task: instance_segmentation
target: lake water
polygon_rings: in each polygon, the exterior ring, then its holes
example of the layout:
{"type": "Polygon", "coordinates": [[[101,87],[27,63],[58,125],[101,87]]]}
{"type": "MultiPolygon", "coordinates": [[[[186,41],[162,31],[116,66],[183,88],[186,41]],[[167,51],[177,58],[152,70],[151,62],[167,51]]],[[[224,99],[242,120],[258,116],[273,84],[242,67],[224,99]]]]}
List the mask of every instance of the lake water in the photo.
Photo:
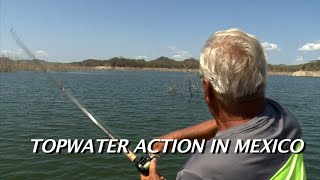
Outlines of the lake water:
{"type": "MultiPolygon", "coordinates": [[[[48,139],[92,139],[105,138],[104,134],[73,105],[69,100],[60,93],[44,74],[28,72],[18,72],[16,73],[0,73],[0,171],[0,179],[139,179],[138,174],[133,164],[128,161],[122,154],[70,154],[66,153],[56,154],[32,153],[33,144],[30,140],[35,138],[48,139]]],[[[188,95],[187,76],[184,72],[127,71],[107,71],[105,72],[80,72],[50,73],[56,78],[64,82],[65,86],[70,88],[75,96],[107,127],[113,130],[120,138],[127,138],[131,140],[131,146],[135,147],[140,139],[149,139],[177,129],[198,123],[211,117],[201,95],[195,94],[193,98],[188,95]],[[176,96],[169,95],[168,90],[170,82],[180,88],[176,96]]],[[[268,80],[267,96],[279,101],[287,106],[295,115],[302,127],[304,139],[306,143],[305,157],[308,179],[320,179],[320,157],[319,153],[320,147],[320,78],[293,77],[283,76],[271,76],[268,80]]],[[[159,171],[169,179],[174,179],[176,174],[190,155],[170,154],[158,159],[159,171]]]]}

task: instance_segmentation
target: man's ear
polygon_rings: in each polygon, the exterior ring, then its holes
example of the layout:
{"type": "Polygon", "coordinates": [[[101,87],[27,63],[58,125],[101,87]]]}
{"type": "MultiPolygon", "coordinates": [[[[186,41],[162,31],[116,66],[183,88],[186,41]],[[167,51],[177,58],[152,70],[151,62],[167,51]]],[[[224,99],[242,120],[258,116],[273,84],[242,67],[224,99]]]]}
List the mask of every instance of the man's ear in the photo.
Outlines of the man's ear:
{"type": "Polygon", "coordinates": [[[204,79],[203,81],[204,91],[204,95],[206,103],[211,107],[213,105],[214,101],[214,92],[213,88],[211,84],[208,80],[204,79]]]}
{"type": "Polygon", "coordinates": [[[216,92],[214,90],[212,85],[208,80],[204,79],[203,81],[204,91],[204,97],[210,111],[212,115],[218,117],[218,116],[220,112],[220,107],[219,109],[220,104],[218,98],[217,100],[216,92]]]}

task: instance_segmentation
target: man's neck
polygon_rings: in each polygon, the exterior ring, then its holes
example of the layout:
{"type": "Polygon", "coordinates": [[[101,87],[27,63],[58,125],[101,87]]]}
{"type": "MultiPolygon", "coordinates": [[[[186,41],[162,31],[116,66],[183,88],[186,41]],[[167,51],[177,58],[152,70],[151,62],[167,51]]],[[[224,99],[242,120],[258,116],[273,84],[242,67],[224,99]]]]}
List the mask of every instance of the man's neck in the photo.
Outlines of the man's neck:
{"type": "Polygon", "coordinates": [[[218,130],[218,131],[222,131],[226,129],[241,125],[245,123],[255,117],[259,115],[264,110],[265,106],[265,100],[264,98],[261,98],[250,101],[248,101],[237,104],[229,105],[227,108],[222,105],[219,106],[219,113],[214,116],[217,122],[218,130]]]}

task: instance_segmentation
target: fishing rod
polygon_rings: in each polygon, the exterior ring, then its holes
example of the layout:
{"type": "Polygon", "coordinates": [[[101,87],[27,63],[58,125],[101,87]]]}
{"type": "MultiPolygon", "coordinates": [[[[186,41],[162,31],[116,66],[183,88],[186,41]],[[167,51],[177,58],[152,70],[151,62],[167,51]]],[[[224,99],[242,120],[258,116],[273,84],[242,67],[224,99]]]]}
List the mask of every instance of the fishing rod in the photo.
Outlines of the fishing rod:
{"type": "MultiPolygon", "coordinates": [[[[69,89],[64,87],[63,83],[62,82],[57,80],[47,72],[46,68],[39,61],[35,61],[43,71],[45,73],[46,73],[48,78],[56,84],[58,88],[68,99],[72,101],[75,106],[79,109],[97,126],[111,139],[117,139],[114,135],[97,120],[78,100],[74,97],[69,89]]],[[[152,155],[148,155],[138,156],[128,148],[127,149],[127,153],[123,152],[130,161],[134,163],[140,173],[146,176],[150,175],[149,174],[149,170],[150,162],[154,157],[152,155]]],[[[31,60],[32,60],[36,59],[34,55],[20,39],[12,28],[11,27],[10,32],[11,34],[13,39],[15,40],[17,45],[26,53],[31,60]]]]}

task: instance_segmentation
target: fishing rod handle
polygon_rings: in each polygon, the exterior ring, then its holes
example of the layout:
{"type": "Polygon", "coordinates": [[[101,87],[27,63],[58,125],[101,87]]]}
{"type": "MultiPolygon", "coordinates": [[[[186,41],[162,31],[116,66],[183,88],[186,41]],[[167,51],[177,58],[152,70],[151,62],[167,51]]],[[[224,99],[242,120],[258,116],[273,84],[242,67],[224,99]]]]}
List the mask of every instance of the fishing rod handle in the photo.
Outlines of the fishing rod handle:
{"type": "Polygon", "coordinates": [[[136,166],[139,172],[145,176],[148,176],[149,174],[149,169],[151,160],[154,158],[151,154],[151,156],[149,155],[142,155],[144,156],[139,156],[134,159],[135,166],[136,166]]]}

